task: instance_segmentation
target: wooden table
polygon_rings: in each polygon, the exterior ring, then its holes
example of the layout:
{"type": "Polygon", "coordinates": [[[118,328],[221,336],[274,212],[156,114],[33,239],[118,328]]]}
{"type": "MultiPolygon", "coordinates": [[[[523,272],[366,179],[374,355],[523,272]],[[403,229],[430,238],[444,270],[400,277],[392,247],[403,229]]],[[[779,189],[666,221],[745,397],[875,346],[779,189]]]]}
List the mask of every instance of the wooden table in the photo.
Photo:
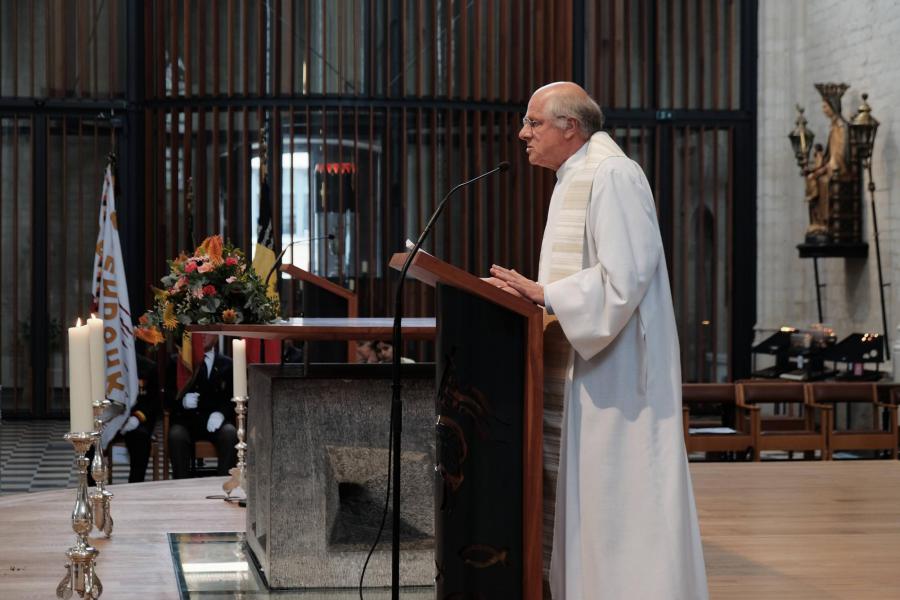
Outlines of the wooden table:
{"type": "MultiPolygon", "coordinates": [[[[244,324],[236,325],[220,324],[188,327],[189,331],[200,331],[207,334],[218,334],[232,336],[265,339],[326,340],[337,340],[341,341],[391,339],[393,332],[393,318],[292,318],[269,324],[244,324]]],[[[434,318],[405,318],[401,321],[404,340],[434,340],[436,330],[434,318]]]]}
{"type": "MultiPolygon", "coordinates": [[[[733,600],[787,599],[794,600],[896,600],[900,595],[900,467],[899,461],[792,462],[788,463],[696,463],[691,465],[712,599],[733,600]]],[[[219,493],[224,477],[111,486],[115,527],[112,540],[94,540],[99,551],[98,572],[104,586],[103,598],[178,599],[166,532],[243,531],[245,510],[232,504],[205,499],[205,495],[219,493]]],[[[64,573],[64,552],[74,539],[69,519],[74,500],[74,489],[0,496],[0,598],[21,600],[54,598],[54,590],[64,573]]]]}

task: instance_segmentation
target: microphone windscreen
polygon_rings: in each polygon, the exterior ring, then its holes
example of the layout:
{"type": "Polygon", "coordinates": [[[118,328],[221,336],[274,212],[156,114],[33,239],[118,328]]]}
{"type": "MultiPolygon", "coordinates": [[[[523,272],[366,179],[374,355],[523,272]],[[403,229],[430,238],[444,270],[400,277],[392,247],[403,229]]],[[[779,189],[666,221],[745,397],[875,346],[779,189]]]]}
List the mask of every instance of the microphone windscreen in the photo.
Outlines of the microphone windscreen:
{"type": "Polygon", "coordinates": [[[502,173],[508,171],[510,167],[510,163],[507,161],[502,161],[502,162],[498,164],[496,168],[502,173]]]}

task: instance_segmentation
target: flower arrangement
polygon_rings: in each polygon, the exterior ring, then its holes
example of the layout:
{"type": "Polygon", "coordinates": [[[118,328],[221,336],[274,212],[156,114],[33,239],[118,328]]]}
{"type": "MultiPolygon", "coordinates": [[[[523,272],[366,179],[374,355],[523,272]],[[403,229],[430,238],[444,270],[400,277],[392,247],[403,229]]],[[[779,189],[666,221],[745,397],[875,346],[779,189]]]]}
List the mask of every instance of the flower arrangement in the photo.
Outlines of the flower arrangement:
{"type": "Polygon", "coordinates": [[[169,337],[180,343],[186,326],[219,323],[262,323],[274,320],[279,314],[279,299],[268,295],[264,283],[256,272],[248,267],[244,253],[230,244],[224,244],[221,236],[209,236],[189,257],[182,252],[176,259],[168,261],[170,272],[161,279],[162,289],[154,288],[154,301],[152,306],[140,319],[134,335],[151,345],[157,345],[169,337]]]}

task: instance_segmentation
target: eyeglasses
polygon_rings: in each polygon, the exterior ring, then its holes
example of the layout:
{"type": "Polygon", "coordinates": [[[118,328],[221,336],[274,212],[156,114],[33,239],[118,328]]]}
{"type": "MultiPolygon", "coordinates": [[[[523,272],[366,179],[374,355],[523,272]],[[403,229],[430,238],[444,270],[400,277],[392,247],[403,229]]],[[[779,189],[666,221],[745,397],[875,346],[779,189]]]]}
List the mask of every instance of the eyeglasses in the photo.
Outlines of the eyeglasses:
{"type": "MultiPolygon", "coordinates": [[[[544,124],[547,120],[534,120],[529,118],[526,116],[522,118],[522,123],[523,127],[529,127],[533,130],[535,130],[544,124]]],[[[569,118],[562,115],[557,115],[559,116],[552,117],[551,120],[569,118]]]]}

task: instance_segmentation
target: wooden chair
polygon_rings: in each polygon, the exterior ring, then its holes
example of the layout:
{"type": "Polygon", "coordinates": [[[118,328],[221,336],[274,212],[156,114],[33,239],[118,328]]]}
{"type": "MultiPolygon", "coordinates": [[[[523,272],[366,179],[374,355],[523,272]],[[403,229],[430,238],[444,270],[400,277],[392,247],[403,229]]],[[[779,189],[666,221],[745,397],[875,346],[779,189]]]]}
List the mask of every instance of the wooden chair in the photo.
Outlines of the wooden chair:
{"type": "MultiPolygon", "coordinates": [[[[194,476],[197,472],[197,459],[217,458],[217,454],[216,449],[213,443],[207,440],[197,440],[194,444],[194,455],[191,464],[191,471],[194,476]]],[[[169,410],[163,410],[163,461],[165,466],[164,473],[164,479],[168,479],[170,470],[169,461],[168,436],[169,430],[169,410]]]]}
{"type": "MultiPolygon", "coordinates": [[[[900,407],[900,386],[894,385],[889,388],[886,392],[888,401],[892,405],[900,407]]],[[[898,444],[900,444],[900,417],[898,417],[898,425],[896,429],[897,436],[898,440],[898,444]]]]}
{"type": "Polygon", "coordinates": [[[823,460],[830,460],[827,432],[831,407],[808,402],[805,385],[798,383],[787,383],[746,381],[737,383],[737,405],[751,411],[751,434],[754,440],[753,447],[753,459],[759,462],[762,451],[778,450],[787,452],[790,459],[795,451],[803,451],[807,457],[812,457],[814,451],[819,449],[823,460]],[[791,407],[798,416],[792,417],[793,422],[782,422],[776,427],[767,426],[761,415],[760,405],[778,405],[791,407]],[[799,428],[791,423],[800,423],[799,428]]]}
{"type": "Polygon", "coordinates": [[[753,438],[750,431],[751,410],[737,406],[735,396],[735,385],[730,383],[691,383],[682,385],[683,422],[686,452],[726,452],[745,453],[753,448],[753,438]],[[706,431],[702,429],[720,428],[724,427],[734,429],[733,433],[706,431]],[[696,431],[690,431],[692,424],[696,431]]]}
{"type": "Polygon", "coordinates": [[[814,383],[806,384],[810,402],[834,407],[838,404],[869,404],[872,408],[871,428],[837,429],[833,410],[828,411],[827,431],[830,451],[849,450],[879,450],[888,451],[894,460],[898,455],[897,422],[897,405],[879,402],[875,383],[851,383],[814,383]],[[882,423],[882,416],[885,412],[888,416],[888,426],[886,430],[882,423]]]}

